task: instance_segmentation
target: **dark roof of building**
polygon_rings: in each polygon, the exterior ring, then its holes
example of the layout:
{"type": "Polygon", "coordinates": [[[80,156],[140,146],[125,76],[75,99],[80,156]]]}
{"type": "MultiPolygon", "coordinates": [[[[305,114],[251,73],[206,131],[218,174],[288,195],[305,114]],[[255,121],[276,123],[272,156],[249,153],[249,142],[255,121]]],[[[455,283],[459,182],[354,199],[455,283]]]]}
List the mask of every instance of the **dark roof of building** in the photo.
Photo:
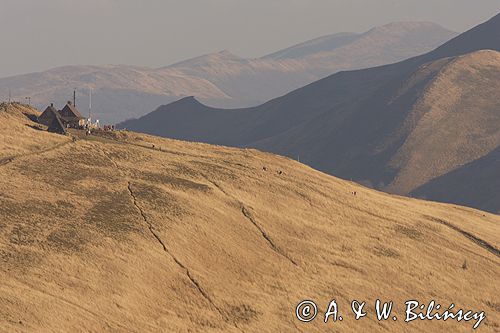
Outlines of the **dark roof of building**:
{"type": "Polygon", "coordinates": [[[54,108],[53,104],[50,105],[46,108],[44,112],[51,110],[53,111],[57,111],[55,107],[54,108]]]}
{"type": "Polygon", "coordinates": [[[66,130],[58,114],[56,112],[55,116],[52,121],[48,127],[48,131],[50,132],[62,134],[66,134],[66,130]]]}
{"type": "Polygon", "coordinates": [[[81,115],[77,108],[70,102],[69,101],[59,113],[61,117],[66,118],[73,118],[84,119],[81,115]]]}
{"type": "Polygon", "coordinates": [[[46,110],[37,118],[38,123],[48,126],[51,124],[54,118],[59,117],[59,113],[52,105],[46,108],[46,110]]]}
{"type": "Polygon", "coordinates": [[[41,118],[43,119],[52,118],[54,113],[57,114],[58,114],[58,112],[55,107],[51,103],[39,117],[39,119],[41,118]]]}

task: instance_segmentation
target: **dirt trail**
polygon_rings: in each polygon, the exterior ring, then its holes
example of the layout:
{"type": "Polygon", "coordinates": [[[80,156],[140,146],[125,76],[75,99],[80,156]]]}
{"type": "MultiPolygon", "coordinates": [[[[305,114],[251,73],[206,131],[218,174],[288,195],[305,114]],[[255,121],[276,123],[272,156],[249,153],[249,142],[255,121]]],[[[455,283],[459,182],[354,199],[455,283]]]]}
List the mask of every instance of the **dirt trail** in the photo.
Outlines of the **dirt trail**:
{"type": "Polygon", "coordinates": [[[13,156],[10,156],[0,159],[0,166],[6,165],[14,161],[15,160],[20,159],[26,157],[34,156],[49,152],[58,149],[75,142],[75,140],[71,140],[66,142],[60,143],[48,148],[43,149],[43,150],[26,153],[13,156]]]}

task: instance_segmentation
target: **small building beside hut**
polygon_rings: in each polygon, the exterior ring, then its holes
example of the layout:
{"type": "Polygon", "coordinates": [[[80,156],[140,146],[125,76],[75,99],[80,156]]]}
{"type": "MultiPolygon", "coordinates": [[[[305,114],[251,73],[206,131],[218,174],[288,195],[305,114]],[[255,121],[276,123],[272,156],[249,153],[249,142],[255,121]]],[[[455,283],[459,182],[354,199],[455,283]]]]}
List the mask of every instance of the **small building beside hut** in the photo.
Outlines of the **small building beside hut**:
{"type": "Polygon", "coordinates": [[[83,118],[78,110],[74,104],[70,101],[69,100],[62,110],[59,111],[59,114],[63,122],[67,127],[71,127],[76,128],[81,127],[85,125],[85,118],[83,118]]]}

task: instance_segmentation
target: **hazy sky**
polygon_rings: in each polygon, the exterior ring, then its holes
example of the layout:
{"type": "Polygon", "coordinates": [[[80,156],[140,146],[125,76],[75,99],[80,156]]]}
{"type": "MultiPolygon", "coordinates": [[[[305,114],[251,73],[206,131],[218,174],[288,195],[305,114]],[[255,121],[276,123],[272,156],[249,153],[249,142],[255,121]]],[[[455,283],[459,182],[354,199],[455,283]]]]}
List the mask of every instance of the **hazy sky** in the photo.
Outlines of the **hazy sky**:
{"type": "Polygon", "coordinates": [[[48,69],[57,66],[73,64],[128,64],[160,67],[188,58],[225,49],[244,57],[258,57],[302,41],[323,35],[343,31],[365,31],[372,27],[395,21],[433,21],[455,31],[464,31],[500,12],[500,0],[0,0],[0,77],[48,69]]]}

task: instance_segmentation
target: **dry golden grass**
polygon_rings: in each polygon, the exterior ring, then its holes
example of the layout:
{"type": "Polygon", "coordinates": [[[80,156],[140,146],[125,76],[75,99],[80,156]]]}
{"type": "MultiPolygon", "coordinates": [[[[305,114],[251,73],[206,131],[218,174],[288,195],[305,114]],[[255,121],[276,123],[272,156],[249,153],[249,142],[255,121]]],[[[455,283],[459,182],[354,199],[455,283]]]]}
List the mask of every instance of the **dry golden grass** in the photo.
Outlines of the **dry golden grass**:
{"type": "Polygon", "coordinates": [[[8,108],[5,102],[0,105],[0,143],[0,164],[3,159],[7,159],[13,156],[18,156],[30,152],[43,151],[49,147],[53,147],[58,144],[62,144],[72,141],[68,138],[59,136],[55,136],[45,131],[40,124],[40,129],[37,128],[39,125],[30,120],[30,118],[34,119],[40,114],[36,109],[30,108],[25,105],[17,103],[12,103],[8,108]]]}
{"type": "Polygon", "coordinates": [[[10,141],[0,140],[1,155],[22,154],[0,165],[0,331],[13,332],[341,332],[470,332],[472,323],[436,322],[403,323],[403,302],[409,298],[427,302],[434,299],[447,306],[451,301],[461,307],[486,311],[487,318],[479,331],[496,333],[499,328],[500,220],[498,216],[467,208],[392,196],[326,175],[289,159],[261,152],[170,140],[127,132],[120,132],[87,138],[75,132],[79,140],[31,129],[21,110],[11,110],[8,116],[0,111],[3,138],[17,138],[10,141]],[[315,299],[323,311],[331,298],[336,298],[346,320],[326,326],[319,319],[311,324],[301,324],[294,317],[295,306],[303,299],[315,299]],[[372,306],[377,298],[396,301],[397,322],[377,322],[372,311],[366,319],[356,322],[348,312],[351,299],[367,300],[372,306]]]}

